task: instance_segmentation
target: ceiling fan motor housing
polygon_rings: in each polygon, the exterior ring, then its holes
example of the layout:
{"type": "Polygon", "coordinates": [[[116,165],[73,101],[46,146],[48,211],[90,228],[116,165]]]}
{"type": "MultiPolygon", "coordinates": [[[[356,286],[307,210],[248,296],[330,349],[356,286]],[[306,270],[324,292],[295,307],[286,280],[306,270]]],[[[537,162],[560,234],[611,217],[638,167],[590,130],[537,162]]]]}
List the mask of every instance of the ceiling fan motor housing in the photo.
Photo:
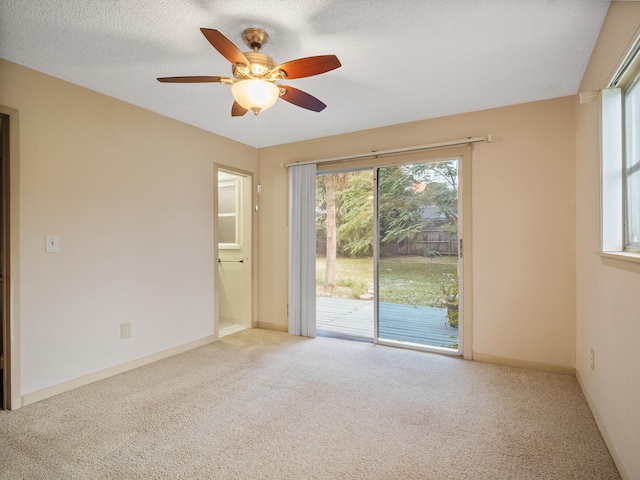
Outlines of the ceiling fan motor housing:
{"type": "Polygon", "coordinates": [[[235,77],[239,79],[259,79],[274,80],[278,78],[283,78],[280,71],[276,72],[276,75],[268,75],[275,66],[274,60],[269,56],[256,52],[242,52],[252,65],[247,66],[240,64],[236,64],[232,65],[232,72],[235,77]]]}

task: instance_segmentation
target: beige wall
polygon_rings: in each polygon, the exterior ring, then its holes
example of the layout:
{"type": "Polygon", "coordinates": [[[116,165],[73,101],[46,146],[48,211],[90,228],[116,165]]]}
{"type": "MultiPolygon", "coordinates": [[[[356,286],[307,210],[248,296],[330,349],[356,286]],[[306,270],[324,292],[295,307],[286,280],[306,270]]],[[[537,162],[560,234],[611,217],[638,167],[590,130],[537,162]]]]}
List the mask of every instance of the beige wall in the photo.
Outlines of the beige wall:
{"type": "MultiPolygon", "coordinates": [[[[578,232],[576,245],[577,289],[577,347],[576,364],[578,377],[599,421],[600,426],[621,471],[629,478],[640,478],[640,375],[637,370],[640,365],[640,276],[640,265],[601,258],[596,253],[600,248],[600,176],[599,101],[581,105],[576,101],[576,128],[577,163],[576,196],[577,202],[576,223],[578,232]],[[595,350],[595,371],[590,370],[590,348],[595,350]]],[[[634,39],[640,25],[640,3],[613,1],[579,91],[588,91],[602,88],[616,67],[629,43],[634,39]]]]}
{"type": "Polygon", "coordinates": [[[473,352],[485,358],[497,357],[573,368],[575,358],[575,203],[575,175],[574,110],[573,97],[558,99],[424,121],[263,149],[259,153],[260,196],[259,257],[259,323],[286,328],[287,278],[287,175],[281,163],[314,159],[439,142],[489,134],[493,135],[493,144],[475,144],[472,163],[473,255],[473,352]]]}
{"type": "MultiPolygon", "coordinates": [[[[15,347],[21,363],[14,365],[20,396],[213,334],[213,163],[217,162],[257,173],[263,191],[258,197],[258,324],[287,330],[287,173],[279,164],[491,134],[495,142],[474,146],[472,179],[474,300],[473,307],[473,352],[481,357],[577,368],[579,378],[620,469],[627,478],[640,478],[640,377],[634,369],[640,364],[640,299],[640,268],[636,265],[599,258],[599,102],[581,105],[572,97],[513,106],[256,150],[25,68],[0,60],[0,110],[15,112],[12,151],[20,156],[12,175],[13,225],[13,248],[20,278],[14,277],[15,347]],[[62,253],[44,254],[44,234],[60,234],[62,253]],[[132,339],[120,341],[118,325],[123,321],[132,321],[132,339]],[[589,370],[589,349],[596,350],[596,371],[589,370]]],[[[614,1],[579,91],[601,89],[640,25],[640,3],[614,1]]]]}
{"type": "Polygon", "coordinates": [[[208,337],[214,334],[213,171],[215,161],[255,172],[257,154],[255,149],[2,60],[0,64],[0,105],[19,111],[19,212],[19,282],[13,310],[19,313],[19,338],[14,339],[14,353],[19,352],[21,370],[13,385],[21,384],[12,396],[29,394],[92,373],[208,337]],[[45,254],[44,235],[57,233],[61,241],[61,253],[45,254]],[[120,340],[119,323],[131,321],[132,338],[120,340]]]}

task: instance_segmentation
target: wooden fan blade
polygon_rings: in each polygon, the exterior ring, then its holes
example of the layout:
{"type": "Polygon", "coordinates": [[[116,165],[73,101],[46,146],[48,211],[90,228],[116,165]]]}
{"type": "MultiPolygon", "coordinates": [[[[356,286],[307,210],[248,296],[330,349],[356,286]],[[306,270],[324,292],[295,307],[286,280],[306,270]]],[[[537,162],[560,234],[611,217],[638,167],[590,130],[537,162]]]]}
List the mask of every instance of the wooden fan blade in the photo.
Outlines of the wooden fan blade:
{"type": "Polygon", "coordinates": [[[217,76],[179,76],[177,77],[165,77],[157,78],[158,82],[169,83],[208,83],[206,82],[215,83],[219,83],[223,77],[217,76]]]}
{"type": "Polygon", "coordinates": [[[236,101],[235,101],[232,107],[232,116],[236,117],[238,116],[242,116],[246,114],[248,110],[243,107],[236,101]]]}
{"type": "Polygon", "coordinates": [[[287,80],[312,76],[324,73],[340,67],[341,63],[335,55],[322,55],[302,58],[290,61],[280,65],[274,68],[273,71],[280,70],[285,72],[287,80]]]}
{"type": "Polygon", "coordinates": [[[300,107],[317,112],[321,112],[327,106],[322,102],[308,93],[292,87],[283,85],[278,85],[278,87],[286,91],[279,97],[288,102],[300,107]]]}
{"type": "Polygon", "coordinates": [[[233,64],[240,63],[249,66],[250,62],[240,50],[229,40],[221,33],[218,31],[213,29],[201,28],[201,31],[214,48],[228,60],[233,64]]]}

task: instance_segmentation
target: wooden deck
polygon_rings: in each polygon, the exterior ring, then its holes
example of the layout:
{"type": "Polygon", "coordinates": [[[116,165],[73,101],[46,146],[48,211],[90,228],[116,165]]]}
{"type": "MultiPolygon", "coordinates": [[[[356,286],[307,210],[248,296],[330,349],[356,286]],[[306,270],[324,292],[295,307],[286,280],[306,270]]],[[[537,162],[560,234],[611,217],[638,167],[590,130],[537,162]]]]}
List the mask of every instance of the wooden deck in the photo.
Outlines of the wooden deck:
{"type": "MultiPolygon", "coordinates": [[[[381,302],[379,309],[379,335],[380,339],[403,341],[426,345],[450,348],[454,344],[458,342],[458,329],[448,326],[446,322],[446,309],[393,304],[381,302]]],[[[372,339],[374,334],[374,301],[369,301],[332,297],[317,297],[316,310],[316,328],[318,332],[372,339]]]]}

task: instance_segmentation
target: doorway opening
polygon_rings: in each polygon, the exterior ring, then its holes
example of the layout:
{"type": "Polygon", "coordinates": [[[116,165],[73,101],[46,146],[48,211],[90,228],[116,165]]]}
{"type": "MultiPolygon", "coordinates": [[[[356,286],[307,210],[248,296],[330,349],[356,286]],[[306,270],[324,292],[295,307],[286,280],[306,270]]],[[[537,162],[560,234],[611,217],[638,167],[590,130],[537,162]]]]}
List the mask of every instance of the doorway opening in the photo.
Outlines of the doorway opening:
{"type": "Polygon", "coordinates": [[[458,288],[462,265],[459,249],[459,230],[458,214],[461,198],[458,187],[458,158],[354,171],[318,174],[316,184],[316,328],[317,334],[369,340],[378,343],[457,354],[462,353],[458,334],[462,319],[458,309],[460,297],[458,288]]]}
{"type": "Polygon", "coordinates": [[[253,326],[253,315],[252,238],[252,176],[247,173],[241,173],[237,171],[217,169],[216,211],[217,219],[215,233],[218,254],[216,283],[217,287],[218,336],[222,337],[253,326]]]}
{"type": "Polygon", "coordinates": [[[9,125],[9,116],[0,114],[0,409],[10,408],[10,360],[9,341],[10,337],[9,324],[9,305],[7,292],[9,287],[9,270],[8,266],[9,252],[9,125]]]}

